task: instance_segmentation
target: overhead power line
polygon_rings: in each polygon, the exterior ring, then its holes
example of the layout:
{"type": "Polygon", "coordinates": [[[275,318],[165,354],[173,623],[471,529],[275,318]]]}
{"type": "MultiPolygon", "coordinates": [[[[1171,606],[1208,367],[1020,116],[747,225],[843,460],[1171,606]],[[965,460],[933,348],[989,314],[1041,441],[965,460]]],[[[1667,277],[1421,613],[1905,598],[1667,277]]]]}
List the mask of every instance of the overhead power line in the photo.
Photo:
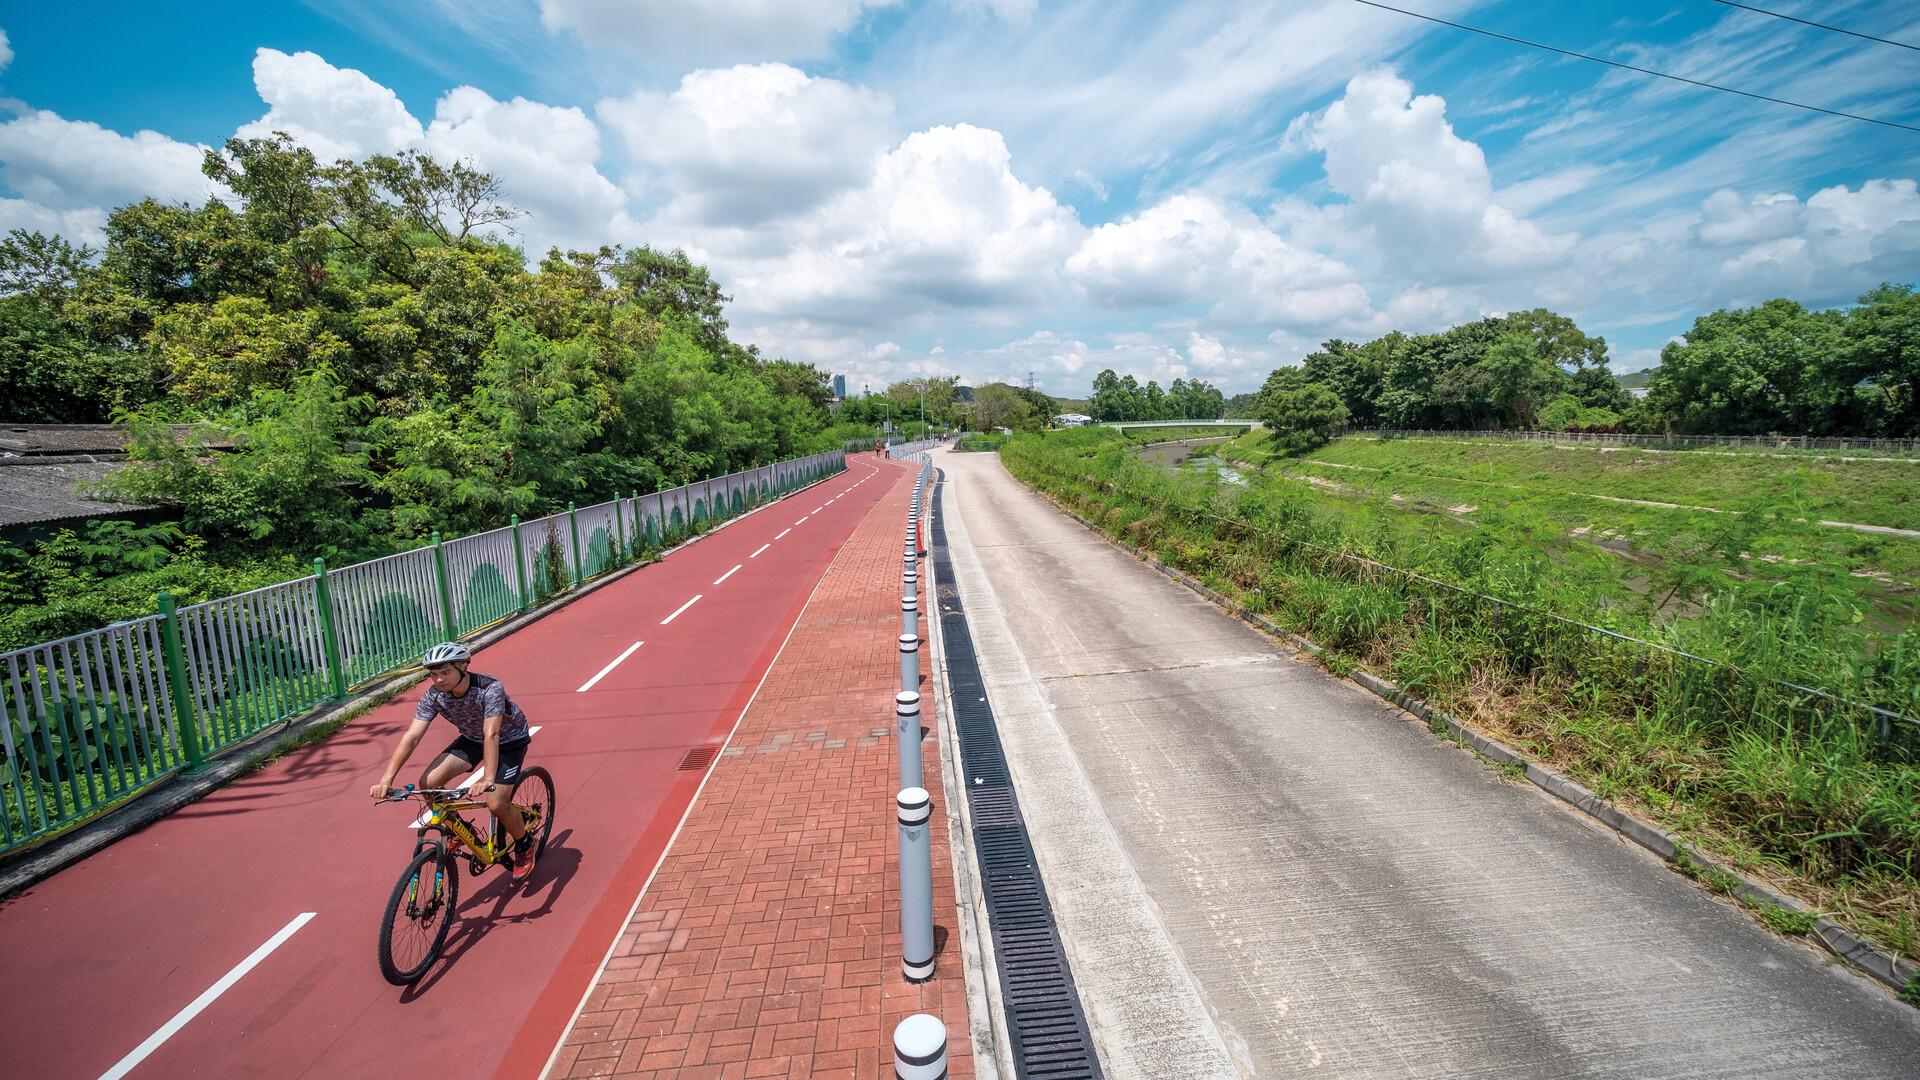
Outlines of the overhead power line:
{"type": "Polygon", "coordinates": [[[1371,0],[1351,0],[1357,3],[1537,49],[1686,84],[1832,116],[1840,117],[1920,134],[1919,127],[1802,103],[1675,75],[1537,42],[1416,12],[1371,0]]]}
{"type": "Polygon", "coordinates": [[[1866,40],[1920,52],[1920,46],[1892,40],[1805,19],[1729,0],[1715,0],[1715,2],[1732,7],[1866,40]]]}

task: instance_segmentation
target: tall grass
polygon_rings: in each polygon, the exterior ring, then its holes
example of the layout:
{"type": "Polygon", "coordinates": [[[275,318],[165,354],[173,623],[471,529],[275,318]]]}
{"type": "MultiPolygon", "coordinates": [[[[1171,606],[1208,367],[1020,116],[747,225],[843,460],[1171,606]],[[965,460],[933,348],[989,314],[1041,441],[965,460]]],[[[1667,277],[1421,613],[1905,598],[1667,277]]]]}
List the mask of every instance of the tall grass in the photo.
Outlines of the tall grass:
{"type": "Polygon", "coordinates": [[[1844,583],[1818,570],[1753,588],[1733,579],[1700,600],[1695,615],[1660,625],[1608,603],[1597,577],[1553,552],[1562,524],[1520,504],[1479,516],[1478,528],[1419,536],[1324,508],[1326,499],[1301,485],[1278,482],[1240,488],[1141,462],[1111,433],[1071,432],[1010,440],[1001,457],[1016,477],[1060,500],[1119,539],[1205,580],[1248,608],[1331,649],[1335,666],[1363,666],[1567,770],[1611,798],[1634,805],[1851,921],[1913,957],[1920,912],[1920,728],[1899,717],[1920,715],[1920,632],[1911,627],[1876,644],[1864,633],[1844,583]]]}

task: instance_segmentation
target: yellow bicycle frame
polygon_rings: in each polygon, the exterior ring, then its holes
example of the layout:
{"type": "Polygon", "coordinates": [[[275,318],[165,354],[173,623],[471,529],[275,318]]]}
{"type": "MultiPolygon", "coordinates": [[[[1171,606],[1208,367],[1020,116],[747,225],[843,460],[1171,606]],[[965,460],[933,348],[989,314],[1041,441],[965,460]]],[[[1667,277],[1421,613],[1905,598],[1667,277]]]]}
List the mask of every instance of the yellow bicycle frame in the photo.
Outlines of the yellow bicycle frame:
{"type": "MultiPolygon", "coordinates": [[[[506,856],[510,845],[494,846],[490,840],[482,840],[460,811],[476,809],[487,812],[489,821],[493,820],[484,802],[474,801],[430,803],[426,822],[421,827],[422,832],[431,828],[439,828],[448,833],[454,842],[451,853],[475,859],[481,868],[491,867],[506,856]],[[467,850],[466,854],[459,850],[463,845],[467,850]]],[[[531,807],[515,804],[522,815],[525,829],[530,832],[537,828],[541,818],[540,812],[531,807]]]]}

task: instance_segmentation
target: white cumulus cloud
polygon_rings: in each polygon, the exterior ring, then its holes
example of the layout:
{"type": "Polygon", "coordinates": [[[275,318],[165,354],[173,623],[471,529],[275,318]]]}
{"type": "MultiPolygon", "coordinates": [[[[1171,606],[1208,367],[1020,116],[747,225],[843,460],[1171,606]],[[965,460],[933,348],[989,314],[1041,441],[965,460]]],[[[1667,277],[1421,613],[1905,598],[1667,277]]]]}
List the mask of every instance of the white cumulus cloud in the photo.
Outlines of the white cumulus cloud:
{"type": "Polygon", "coordinates": [[[18,195],[54,211],[93,207],[115,207],[151,196],[161,201],[199,203],[221,190],[200,171],[206,147],[179,142],[158,132],[143,130],[127,137],[91,122],[67,120],[48,110],[29,110],[0,125],[0,179],[18,195]]]}
{"type": "Polygon", "coordinates": [[[1074,213],[1044,188],[1026,184],[1013,172],[1010,152],[999,132],[959,124],[915,132],[877,160],[866,183],[791,221],[766,229],[716,230],[657,220],[653,232],[712,260],[748,312],[851,324],[914,320],[959,307],[996,315],[1043,303],[1059,293],[1061,265],[1085,232],[1074,213]]]}
{"type": "Polygon", "coordinates": [[[1337,216],[1340,225],[1365,229],[1379,248],[1414,267],[1463,275],[1522,271],[1556,262],[1569,252],[1578,238],[1553,235],[1494,200],[1491,176],[1479,145],[1458,136],[1445,116],[1446,102],[1435,94],[1414,95],[1412,85],[1390,71],[1376,68],[1350,79],[1343,94],[1305,132],[1308,145],[1324,153],[1328,183],[1349,202],[1337,216]]]}
{"type": "Polygon", "coordinates": [[[423,134],[420,123],[411,115],[395,93],[358,70],[335,67],[315,53],[305,51],[289,54],[268,47],[257,50],[252,67],[256,90],[269,107],[265,115],[237,130],[241,138],[266,138],[276,131],[288,134],[313,151],[322,162],[362,158],[378,153],[389,153],[417,143],[423,134]]]}
{"type": "Polygon", "coordinates": [[[1348,320],[1370,307],[1366,291],[1353,280],[1353,271],[1334,258],[1296,246],[1257,221],[1250,212],[1198,193],[1173,196],[1138,214],[1096,228],[1067,262],[1067,270],[1097,302],[1122,309],[1206,301],[1216,317],[1237,322],[1279,322],[1289,325],[1327,325],[1348,320]]]}
{"type": "Polygon", "coordinates": [[[517,97],[504,103],[469,85],[451,90],[437,102],[435,118],[424,134],[423,147],[441,161],[468,160],[503,183],[510,201],[530,214],[514,226],[529,238],[528,255],[537,259],[548,245],[588,247],[629,238],[615,233],[627,230],[625,193],[596,170],[601,148],[598,128],[579,108],[551,106],[517,97]]]}
{"type": "Polygon", "coordinates": [[[631,159],[655,169],[683,204],[674,215],[707,224],[746,225],[814,208],[832,196],[866,183],[891,141],[892,107],[883,95],[831,79],[810,77],[789,65],[774,63],[690,72],[671,95],[643,92],[599,103],[598,118],[621,136],[631,159]]]}

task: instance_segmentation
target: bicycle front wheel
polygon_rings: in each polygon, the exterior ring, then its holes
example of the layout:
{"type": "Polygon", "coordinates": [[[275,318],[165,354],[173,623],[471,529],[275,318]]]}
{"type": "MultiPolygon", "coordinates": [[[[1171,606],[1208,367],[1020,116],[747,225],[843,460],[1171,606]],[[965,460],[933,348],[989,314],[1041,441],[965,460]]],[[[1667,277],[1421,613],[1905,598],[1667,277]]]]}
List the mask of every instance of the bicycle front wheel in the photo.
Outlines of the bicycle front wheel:
{"type": "Polygon", "coordinates": [[[536,857],[543,854],[551,831],[557,806],[551,776],[544,767],[535,766],[523,769],[517,781],[513,797],[515,804],[536,814],[538,819],[532,826],[536,834],[536,857]]]}
{"type": "Polygon", "coordinates": [[[457,903],[459,881],[453,858],[435,843],[417,851],[391,893],[383,915],[378,950],[379,963],[383,976],[392,984],[406,986],[418,979],[438,956],[449,931],[457,903]]]}

